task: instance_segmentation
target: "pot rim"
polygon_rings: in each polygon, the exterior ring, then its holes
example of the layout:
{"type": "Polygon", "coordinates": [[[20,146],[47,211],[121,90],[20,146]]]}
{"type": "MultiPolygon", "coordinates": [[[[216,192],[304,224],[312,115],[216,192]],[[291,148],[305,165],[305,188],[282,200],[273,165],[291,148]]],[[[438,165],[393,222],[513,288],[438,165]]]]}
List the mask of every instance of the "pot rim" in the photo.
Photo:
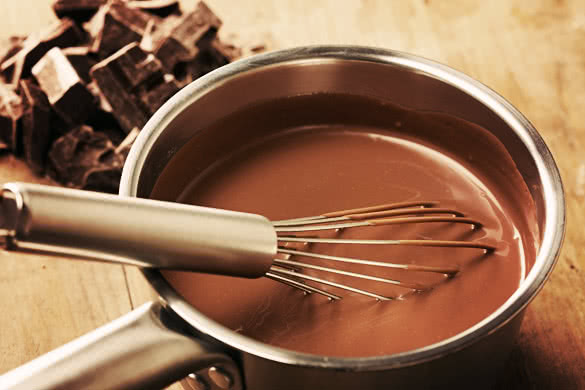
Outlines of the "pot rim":
{"type": "Polygon", "coordinates": [[[470,328],[445,340],[418,349],[391,355],[352,358],[323,356],[297,352],[268,345],[235,332],[206,317],[183,299],[166,281],[159,271],[143,269],[143,274],[159,295],[165,305],[200,332],[241,351],[280,363],[323,368],[360,371],[378,370],[408,366],[436,359],[459,350],[495,332],[519,314],[540,290],[552,271],[559,255],[565,231],[565,205],[564,192],[559,172],[551,153],[534,127],[521,113],[501,96],[481,83],[460,72],[433,61],[398,51],[362,46],[307,46],[264,53],[233,62],[205,75],[185,87],[165,103],[151,118],[140,133],[131,149],[124,167],[119,192],[120,196],[136,196],[141,172],[148,154],[160,135],[171,121],[184,109],[208,92],[242,73],[277,64],[299,64],[316,61],[366,61],[402,68],[440,80],[468,94],[495,113],[516,133],[533,158],[540,176],[546,210],[541,246],[533,267],[514,294],[492,314],[470,328]]]}

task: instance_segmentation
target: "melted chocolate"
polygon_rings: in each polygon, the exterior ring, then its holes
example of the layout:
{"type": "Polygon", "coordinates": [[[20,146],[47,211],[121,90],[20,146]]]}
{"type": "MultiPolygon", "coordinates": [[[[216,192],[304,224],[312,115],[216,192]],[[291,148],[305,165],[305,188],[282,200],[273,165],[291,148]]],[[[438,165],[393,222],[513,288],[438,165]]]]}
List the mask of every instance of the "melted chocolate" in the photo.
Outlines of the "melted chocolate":
{"type": "Polygon", "coordinates": [[[536,253],[538,232],[534,230],[532,203],[523,181],[502,145],[486,131],[468,123],[436,113],[417,113],[368,99],[344,96],[313,95],[268,102],[236,113],[194,138],[174,159],[161,177],[153,193],[155,199],[173,199],[194,204],[262,214],[273,220],[313,215],[329,211],[407,200],[438,201],[442,207],[454,208],[483,223],[483,228],[472,230],[469,225],[434,223],[348,229],[338,233],[342,238],[474,240],[498,246],[495,252],[486,254],[476,249],[431,248],[387,246],[314,245],[307,249],[313,252],[395,262],[433,265],[458,264],[463,271],[449,280],[441,275],[380,269],[365,266],[341,265],[324,260],[301,260],[373,275],[423,283],[435,287],[426,293],[412,293],[406,288],[327,274],[328,279],[399,298],[388,302],[378,302],[370,298],[325,287],[345,298],[334,303],[319,295],[304,296],[300,291],[265,278],[252,280],[220,276],[166,271],[164,276],[187,300],[203,313],[229,328],[266,343],[299,351],[331,356],[375,356],[407,351],[437,342],[461,332],[485,318],[509,298],[524,277],[536,253]]]}

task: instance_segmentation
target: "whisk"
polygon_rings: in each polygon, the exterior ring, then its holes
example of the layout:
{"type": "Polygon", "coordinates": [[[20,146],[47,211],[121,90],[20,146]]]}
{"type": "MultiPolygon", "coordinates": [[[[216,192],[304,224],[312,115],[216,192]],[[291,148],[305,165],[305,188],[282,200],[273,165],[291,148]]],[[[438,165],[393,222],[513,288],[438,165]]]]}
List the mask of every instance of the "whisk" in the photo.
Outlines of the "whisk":
{"type": "Polygon", "coordinates": [[[2,189],[0,201],[0,235],[5,249],[33,252],[134,265],[151,268],[183,270],[253,278],[264,276],[308,293],[317,293],[335,301],[342,297],[318,286],[324,285],[381,300],[388,300],[393,298],[309,274],[304,270],[315,270],[323,273],[395,285],[414,291],[421,291],[428,288],[420,284],[328,267],[298,260],[298,258],[315,258],[335,262],[411,271],[436,273],[451,277],[459,272],[458,266],[434,266],[396,263],[330,255],[299,249],[298,244],[389,245],[467,248],[488,252],[496,250],[494,246],[472,241],[368,239],[351,239],[335,237],[306,236],[307,232],[336,231],[367,226],[441,222],[471,225],[474,230],[483,227],[480,222],[467,217],[457,210],[439,207],[438,202],[401,202],[327,213],[320,215],[272,222],[258,215],[145,199],[124,197],[85,191],[22,183],[7,183],[2,189]]]}

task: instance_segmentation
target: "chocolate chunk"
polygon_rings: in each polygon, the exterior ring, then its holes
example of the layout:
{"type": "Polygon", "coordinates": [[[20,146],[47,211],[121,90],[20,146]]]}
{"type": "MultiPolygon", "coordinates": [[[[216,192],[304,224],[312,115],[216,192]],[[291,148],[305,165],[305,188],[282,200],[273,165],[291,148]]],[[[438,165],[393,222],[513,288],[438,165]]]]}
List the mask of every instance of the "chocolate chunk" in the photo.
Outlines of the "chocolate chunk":
{"type": "Polygon", "coordinates": [[[242,56],[242,50],[234,45],[221,41],[218,37],[212,41],[210,47],[209,52],[215,59],[216,63],[223,65],[233,61],[242,56]]]}
{"type": "Polygon", "coordinates": [[[159,35],[169,33],[166,37],[161,39],[153,38],[154,42],[154,53],[163,63],[168,72],[172,72],[177,64],[181,62],[186,62],[194,60],[199,51],[199,47],[204,47],[215,35],[222,23],[220,19],[209,9],[205,3],[199,2],[195,10],[187,14],[175,21],[169,22],[174,24],[170,27],[163,26],[155,32],[159,35]]]}
{"type": "Polygon", "coordinates": [[[101,8],[85,26],[93,39],[91,47],[91,51],[96,53],[100,59],[103,59],[130,43],[140,42],[150,20],[157,17],[144,12],[138,9],[128,7],[124,4],[120,2],[113,2],[101,8]]]}
{"type": "Polygon", "coordinates": [[[50,50],[55,47],[63,48],[82,44],[86,39],[84,34],[74,22],[69,19],[65,19],[50,28],[39,36],[33,35],[29,36],[22,44],[23,48],[10,58],[3,62],[0,66],[0,72],[4,73],[6,72],[11,73],[12,78],[11,81],[12,85],[16,86],[21,78],[29,78],[32,67],[50,50]]]}
{"type": "Polygon", "coordinates": [[[265,44],[258,44],[251,47],[250,50],[253,53],[258,53],[266,51],[266,49],[267,49],[265,44]]]}
{"type": "Polygon", "coordinates": [[[58,182],[71,187],[92,190],[97,190],[114,193],[118,191],[120,177],[123,164],[123,157],[115,151],[115,147],[105,134],[94,132],[90,126],[81,126],[72,130],[54,142],[49,153],[49,159],[51,166],[51,174],[58,182]]]}
{"type": "Polygon", "coordinates": [[[109,58],[109,66],[116,70],[121,77],[122,82],[126,85],[129,90],[141,84],[153,80],[161,80],[164,75],[163,69],[161,63],[154,55],[145,53],[139,46],[138,43],[134,42],[119,50],[116,54],[109,58]]]}
{"type": "Polygon", "coordinates": [[[142,105],[147,111],[151,115],[155,113],[157,109],[180,89],[180,87],[172,76],[169,78],[164,80],[160,83],[143,89],[141,87],[138,91],[140,97],[140,101],[142,105]]]}
{"type": "Polygon", "coordinates": [[[6,61],[12,57],[22,49],[22,45],[25,39],[24,37],[10,37],[6,43],[3,42],[2,47],[0,47],[0,74],[1,78],[5,81],[9,83],[12,81],[14,70],[15,69],[14,65],[10,66],[6,66],[6,68],[2,68],[2,64],[6,61]]]}
{"type": "Polygon", "coordinates": [[[131,91],[137,84],[136,80],[142,82],[151,77],[162,77],[161,67],[155,63],[155,58],[146,54],[139,48],[137,43],[131,43],[113,55],[97,64],[91,69],[90,75],[109,104],[114,115],[125,132],[129,132],[135,127],[142,128],[148,118],[147,113],[135,99],[131,91]],[[133,70],[136,74],[136,79],[132,78],[133,70]]]}
{"type": "Polygon", "coordinates": [[[86,46],[81,46],[79,47],[71,47],[62,49],[62,51],[76,71],[81,78],[86,84],[91,82],[91,79],[89,75],[90,68],[98,62],[90,56],[89,48],[86,46]]]}
{"type": "Polygon", "coordinates": [[[124,163],[132,146],[138,135],[141,129],[135,128],[130,132],[128,133],[126,137],[116,148],[115,152],[121,156],[124,160],[124,163]]]}
{"type": "Polygon", "coordinates": [[[10,152],[10,147],[9,149],[8,145],[1,141],[0,142],[0,154],[4,154],[6,152],[10,152]]]}
{"type": "Polygon", "coordinates": [[[20,130],[21,124],[21,120],[23,112],[22,99],[17,95],[13,89],[0,83],[0,140],[15,154],[20,154],[21,150],[21,143],[22,143],[20,130]]]}
{"type": "Polygon", "coordinates": [[[140,9],[154,14],[161,17],[167,17],[172,14],[175,15],[181,15],[179,0],[130,0],[126,2],[128,7],[140,9]]]}
{"type": "Polygon", "coordinates": [[[79,23],[89,20],[97,11],[99,7],[106,4],[107,0],[54,0],[52,6],[55,13],[59,18],[68,17],[79,23]]]}
{"type": "Polygon", "coordinates": [[[0,64],[6,60],[11,57],[15,54],[22,48],[22,44],[26,38],[19,36],[10,36],[6,41],[2,40],[2,44],[0,46],[0,64]]]}
{"type": "Polygon", "coordinates": [[[186,63],[182,63],[175,65],[174,74],[175,78],[179,81],[179,86],[183,87],[196,79],[213,70],[228,63],[241,56],[241,50],[233,45],[222,42],[217,37],[206,49],[201,51],[193,61],[186,63]]]}
{"type": "Polygon", "coordinates": [[[44,92],[30,80],[22,80],[19,85],[24,106],[24,110],[22,118],[22,128],[23,150],[24,158],[28,165],[35,173],[40,174],[44,173],[45,167],[45,163],[51,139],[50,128],[51,113],[48,99],[44,92]]]}
{"type": "Polygon", "coordinates": [[[126,134],[121,128],[117,120],[111,111],[106,111],[101,109],[97,109],[94,113],[86,122],[86,124],[93,128],[95,132],[105,133],[114,145],[119,145],[123,140],[126,136],[126,134]]]}
{"type": "Polygon", "coordinates": [[[117,124],[115,125],[117,126],[109,127],[102,127],[102,128],[98,130],[97,128],[95,131],[97,133],[101,133],[106,135],[114,145],[118,145],[125,139],[126,133],[123,132],[117,124]]]}
{"type": "Polygon", "coordinates": [[[53,48],[33,67],[32,72],[41,87],[47,95],[50,103],[57,114],[68,124],[72,126],[83,123],[95,110],[95,100],[91,94],[84,85],[76,71],[59,48],[53,48]]]}
{"type": "Polygon", "coordinates": [[[172,75],[165,76],[161,62],[153,55],[147,53],[141,49],[137,42],[129,44],[110,57],[94,67],[92,75],[103,94],[109,102],[115,116],[119,117],[121,126],[128,132],[135,127],[141,128],[146,123],[144,119],[154,113],[165,101],[180,89],[172,75]],[[139,120],[127,122],[128,115],[127,108],[113,103],[118,98],[121,89],[111,92],[107,85],[112,83],[111,77],[115,77],[118,85],[128,92],[127,105],[133,100],[138,109],[144,113],[145,117],[140,116],[138,111],[134,112],[133,116],[139,116],[139,120]],[[107,72],[99,69],[108,68],[107,72]]]}

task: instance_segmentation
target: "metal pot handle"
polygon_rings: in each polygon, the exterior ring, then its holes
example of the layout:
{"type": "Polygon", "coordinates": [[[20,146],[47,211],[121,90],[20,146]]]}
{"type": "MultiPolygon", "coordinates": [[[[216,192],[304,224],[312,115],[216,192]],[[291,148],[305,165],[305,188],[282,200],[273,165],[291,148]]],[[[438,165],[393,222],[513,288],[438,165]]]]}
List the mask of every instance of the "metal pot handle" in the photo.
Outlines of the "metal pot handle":
{"type": "Polygon", "coordinates": [[[276,233],[272,224],[268,219],[258,215],[166,202],[26,183],[6,183],[0,189],[0,246],[7,250],[26,252],[39,252],[45,254],[134,265],[149,268],[184,270],[253,278],[263,277],[272,264],[277,248],[276,233]]]}
{"type": "Polygon", "coordinates": [[[177,326],[183,321],[177,319],[158,302],[150,302],[115,320],[81,337],[5,374],[0,377],[0,390],[56,390],[60,389],[107,390],[159,389],[189,375],[193,372],[210,367],[211,384],[216,383],[218,388],[234,390],[242,389],[242,383],[237,365],[229,356],[212,345],[196,339],[180,331],[177,326]]]}

